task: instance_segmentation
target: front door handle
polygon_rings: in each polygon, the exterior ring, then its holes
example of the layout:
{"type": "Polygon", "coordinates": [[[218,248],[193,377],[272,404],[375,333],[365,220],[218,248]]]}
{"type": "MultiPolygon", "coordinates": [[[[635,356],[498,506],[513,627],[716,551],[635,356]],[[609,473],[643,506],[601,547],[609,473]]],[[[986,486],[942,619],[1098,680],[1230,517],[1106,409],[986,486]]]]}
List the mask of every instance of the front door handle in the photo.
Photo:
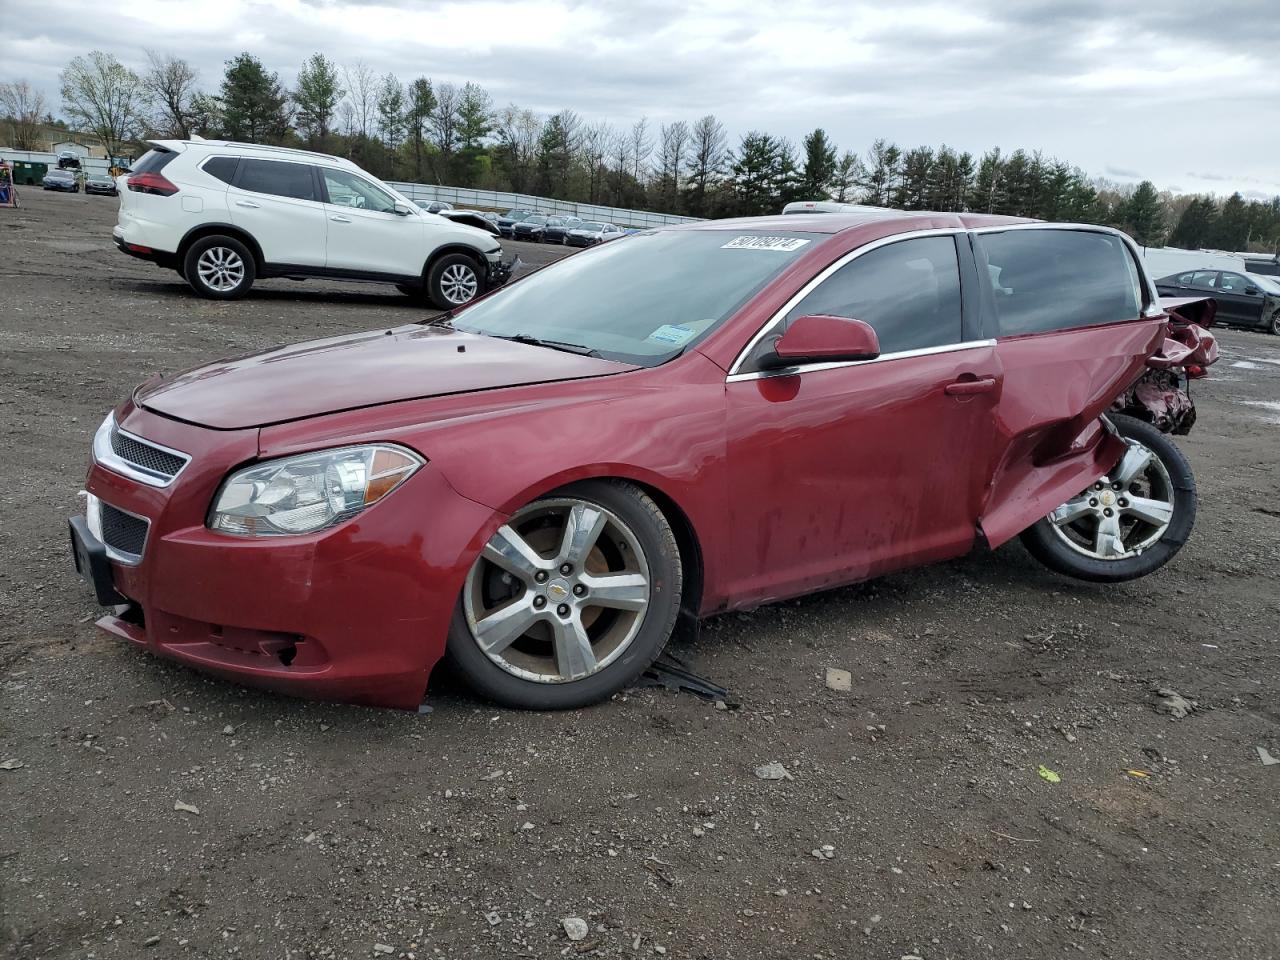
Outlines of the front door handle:
{"type": "Polygon", "coordinates": [[[989,378],[959,380],[946,385],[945,394],[956,396],[968,396],[993,392],[998,384],[996,378],[989,378]]]}
{"type": "Polygon", "coordinates": [[[329,218],[334,222],[343,223],[348,223],[352,222],[349,218],[342,216],[338,215],[334,215],[329,218]]]}
{"type": "Polygon", "coordinates": [[[247,200],[236,200],[236,205],[247,208],[258,209],[260,208],[260,204],[247,200]]]}

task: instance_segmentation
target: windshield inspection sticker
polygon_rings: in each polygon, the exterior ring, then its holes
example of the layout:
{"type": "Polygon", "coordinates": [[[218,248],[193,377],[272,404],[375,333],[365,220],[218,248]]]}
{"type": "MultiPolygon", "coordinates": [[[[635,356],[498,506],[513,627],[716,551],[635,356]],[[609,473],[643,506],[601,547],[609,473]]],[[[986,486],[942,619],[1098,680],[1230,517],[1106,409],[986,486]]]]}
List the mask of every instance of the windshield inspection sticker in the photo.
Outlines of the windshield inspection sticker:
{"type": "Polygon", "coordinates": [[[652,332],[647,338],[648,340],[675,345],[682,345],[694,336],[695,331],[686,327],[677,325],[663,325],[652,332]]]}
{"type": "Polygon", "coordinates": [[[761,236],[750,235],[736,237],[722,246],[722,249],[745,249],[788,252],[794,251],[810,242],[808,239],[770,236],[761,236]]]}

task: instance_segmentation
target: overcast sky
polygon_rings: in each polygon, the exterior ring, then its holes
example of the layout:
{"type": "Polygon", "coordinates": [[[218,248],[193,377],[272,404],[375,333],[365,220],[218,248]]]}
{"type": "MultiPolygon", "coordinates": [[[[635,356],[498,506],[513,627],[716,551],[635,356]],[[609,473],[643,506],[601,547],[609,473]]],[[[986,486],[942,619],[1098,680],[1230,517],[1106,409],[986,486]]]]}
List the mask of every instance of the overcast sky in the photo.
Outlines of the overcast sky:
{"type": "Polygon", "coordinates": [[[1162,190],[1280,195],[1280,20],[1273,0],[1149,0],[1125,5],[1108,0],[1010,0],[833,2],[740,0],[386,0],[159,0],[114,4],[91,0],[0,0],[0,81],[24,78],[43,89],[57,111],[58,73],[70,58],[98,47],[139,69],[147,47],[184,56],[198,66],[203,86],[216,89],[225,59],[248,49],[291,86],[302,59],[318,49],[342,65],[362,59],[380,72],[483,84],[499,106],[510,101],[546,114],[564,108],[626,126],[643,114],[656,123],[716,113],[734,136],[754,127],[798,140],[814,126],[823,126],[840,146],[862,153],[877,136],[908,146],[945,143],[977,153],[991,146],[1037,149],[1122,183],[1151,178],[1162,190]]]}

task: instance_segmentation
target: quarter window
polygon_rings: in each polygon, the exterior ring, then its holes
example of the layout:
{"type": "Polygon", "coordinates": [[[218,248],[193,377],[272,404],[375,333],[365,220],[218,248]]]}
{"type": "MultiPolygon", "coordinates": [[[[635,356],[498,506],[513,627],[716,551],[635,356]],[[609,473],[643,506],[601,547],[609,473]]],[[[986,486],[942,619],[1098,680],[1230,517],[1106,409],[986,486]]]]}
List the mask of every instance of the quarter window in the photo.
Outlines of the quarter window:
{"type": "Polygon", "coordinates": [[[877,333],[882,354],[952,344],[961,341],[961,288],[955,241],[951,236],[911,238],[873,250],[850,261],[805,297],[785,318],[787,325],[798,316],[821,314],[861,320],[871,325],[877,333]]]}
{"type": "Polygon", "coordinates": [[[328,196],[329,203],[380,212],[394,212],[396,201],[391,195],[362,178],[340,170],[321,168],[328,196]]]}
{"type": "Polygon", "coordinates": [[[1119,236],[1099,232],[1072,230],[1032,229],[981,235],[978,240],[986,255],[1000,336],[1031,334],[1136,319],[1141,312],[1141,297],[1131,255],[1119,236]]]}
{"type": "Polygon", "coordinates": [[[304,200],[316,200],[312,171],[309,165],[279,161],[241,158],[236,186],[245,191],[304,200]]]}
{"type": "Polygon", "coordinates": [[[202,168],[204,172],[230,185],[234,180],[239,159],[235,157],[214,157],[205,162],[202,168]]]}

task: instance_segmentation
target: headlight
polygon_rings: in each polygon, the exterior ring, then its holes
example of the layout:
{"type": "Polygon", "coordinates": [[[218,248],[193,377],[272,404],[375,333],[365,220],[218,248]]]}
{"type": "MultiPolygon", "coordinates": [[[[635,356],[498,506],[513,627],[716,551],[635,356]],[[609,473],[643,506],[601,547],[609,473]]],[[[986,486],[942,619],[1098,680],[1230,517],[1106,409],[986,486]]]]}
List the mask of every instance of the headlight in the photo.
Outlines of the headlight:
{"type": "Polygon", "coordinates": [[[224,483],[213,505],[208,524],[211,529],[243,536],[273,536],[316,532],[346,520],[386,496],[426,462],[414,452],[398,446],[377,444],[334,449],[268,461],[233,473],[224,483]]]}

